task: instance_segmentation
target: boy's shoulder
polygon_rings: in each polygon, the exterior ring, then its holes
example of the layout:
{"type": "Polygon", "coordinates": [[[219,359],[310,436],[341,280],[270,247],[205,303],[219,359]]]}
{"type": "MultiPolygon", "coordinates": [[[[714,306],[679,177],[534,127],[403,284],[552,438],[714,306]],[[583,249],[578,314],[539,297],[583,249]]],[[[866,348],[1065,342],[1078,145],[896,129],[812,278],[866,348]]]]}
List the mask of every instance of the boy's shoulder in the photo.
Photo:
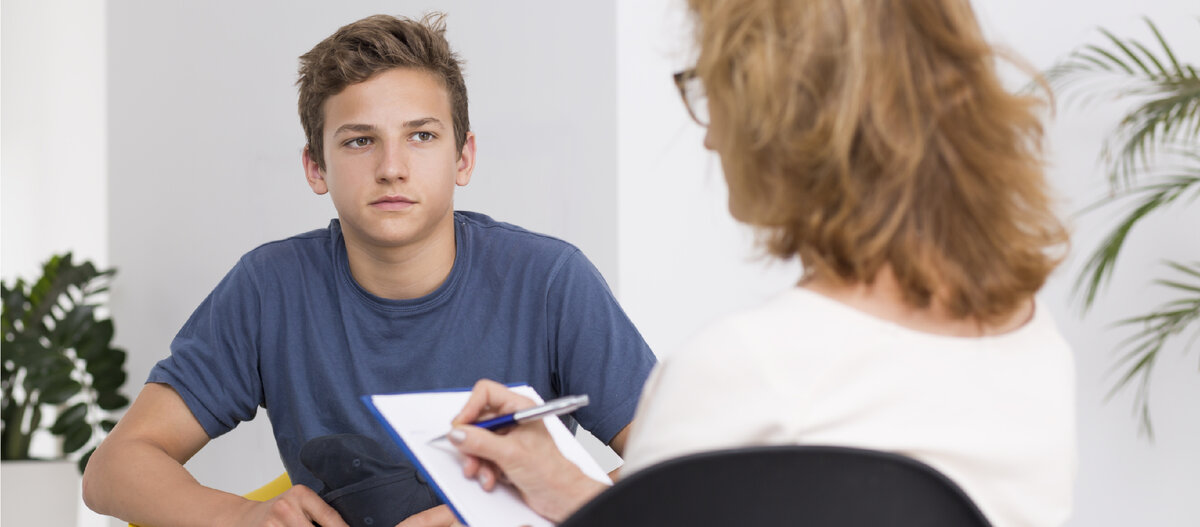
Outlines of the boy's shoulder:
{"type": "Polygon", "coordinates": [[[510,254],[517,252],[528,252],[536,254],[559,256],[580,251],[577,247],[570,243],[550,235],[535,232],[513,224],[496,220],[485,214],[468,211],[455,211],[455,218],[462,228],[470,233],[470,242],[479,249],[484,250],[495,248],[510,254]]]}
{"type": "Polygon", "coordinates": [[[285,238],[264,243],[244,254],[241,260],[242,264],[258,267],[265,266],[275,266],[292,262],[319,260],[325,260],[332,256],[333,241],[340,235],[340,226],[336,220],[332,220],[327,227],[313,230],[298,234],[285,238]]]}

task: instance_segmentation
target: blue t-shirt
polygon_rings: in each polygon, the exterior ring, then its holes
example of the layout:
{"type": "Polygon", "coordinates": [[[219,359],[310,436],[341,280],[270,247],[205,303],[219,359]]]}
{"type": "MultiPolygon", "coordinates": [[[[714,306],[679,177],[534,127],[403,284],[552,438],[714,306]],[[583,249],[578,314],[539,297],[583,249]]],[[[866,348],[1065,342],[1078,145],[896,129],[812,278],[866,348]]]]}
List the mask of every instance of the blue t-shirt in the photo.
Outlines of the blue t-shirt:
{"type": "Polygon", "coordinates": [[[267,409],[282,460],[293,482],[320,489],[320,483],[298,461],[304,443],[323,436],[346,433],[370,436],[398,457],[403,454],[360,399],[361,395],[471,387],[480,378],[531,385],[546,399],[569,394],[588,394],[591,403],[573,414],[580,424],[606,443],[631,421],[642,386],[656,359],[614,298],[600,274],[575,246],[473,212],[455,212],[456,258],[447,280],[428,296],[407,300],[377,298],[360,286],[351,275],[339,222],[333,219],[328,227],[260,246],[242,257],[191,316],[171,344],[171,355],[154,366],[147,382],[167,383],[176,390],[212,439],[253,418],[260,406],[267,409]]]}

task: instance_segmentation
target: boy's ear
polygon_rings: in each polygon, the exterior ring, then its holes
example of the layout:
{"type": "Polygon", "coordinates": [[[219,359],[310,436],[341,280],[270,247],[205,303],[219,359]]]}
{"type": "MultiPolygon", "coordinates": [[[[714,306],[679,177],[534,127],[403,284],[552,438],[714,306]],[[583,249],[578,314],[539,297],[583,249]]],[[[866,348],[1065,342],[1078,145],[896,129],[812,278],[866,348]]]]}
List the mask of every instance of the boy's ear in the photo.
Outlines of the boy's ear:
{"type": "Polygon", "coordinates": [[[457,163],[457,172],[455,181],[458,186],[465,186],[469,183],[475,164],[476,147],[475,136],[474,132],[467,132],[465,141],[457,163]]]}
{"type": "Polygon", "coordinates": [[[320,168],[310,152],[310,146],[306,145],[302,151],[302,162],[308,183],[313,192],[319,195],[322,195],[328,192],[328,188],[324,178],[324,170],[320,168]]]}

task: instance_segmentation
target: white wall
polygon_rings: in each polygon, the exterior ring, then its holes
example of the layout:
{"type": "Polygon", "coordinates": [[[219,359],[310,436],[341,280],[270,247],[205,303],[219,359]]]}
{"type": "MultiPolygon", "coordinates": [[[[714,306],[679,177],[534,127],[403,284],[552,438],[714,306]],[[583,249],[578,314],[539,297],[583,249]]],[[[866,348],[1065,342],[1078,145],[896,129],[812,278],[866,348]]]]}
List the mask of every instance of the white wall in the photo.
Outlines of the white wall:
{"type": "MultiPolygon", "coordinates": [[[[107,226],[106,59],[105,3],[88,0],[65,0],[53,3],[30,0],[5,0],[0,6],[0,203],[0,274],[7,283],[19,278],[35,281],[41,274],[41,266],[52,254],[73,251],[77,261],[88,258],[100,267],[108,264],[107,226]]],[[[62,490],[74,493],[76,513],[66,512],[79,525],[104,525],[105,519],[83,507],[80,488],[62,490]]],[[[58,447],[51,435],[35,435],[31,448],[31,456],[55,456],[58,447]]],[[[64,481],[58,477],[28,483],[35,486],[64,481]]],[[[55,473],[40,470],[27,472],[50,478],[55,473]]],[[[6,478],[5,486],[27,483],[6,478]]],[[[51,499],[43,503],[62,503],[51,499]]]]}
{"type": "Polygon", "coordinates": [[[77,257],[90,259],[100,265],[107,264],[107,189],[105,178],[107,157],[105,92],[106,88],[104,2],[73,0],[53,4],[28,0],[5,0],[0,8],[0,28],[3,72],[0,76],[0,117],[0,151],[1,238],[0,271],[6,281],[19,277],[30,280],[40,276],[41,265],[53,254],[73,250],[77,257]],[[65,9],[74,16],[61,16],[65,9]]]}
{"type": "MultiPolygon", "coordinates": [[[[1081,317],[1076,304],[1068,302],[1072,283],[1087,256],[1124,210],[1119,207],[1073,218],[1073,249],[1069,258],[1042,293],[1077,355],[1080,463],[1076,489],[1077,511],[1071,525],[1200,525],[1200,450],[1200,375],[1197,371],[1196,345],[1185,357],[1183,338],[1164,349],[1152,381],[1152,414],[1156,435],[1154,443],[1138,435],[1130,389],[1106,403],[1104,398],[1116,379],[1114,344],[1132,332],[1110,329],[1111,322],[1145,312],[1169,299],[1162,289],[1151,286],[1151,280],[1164,274],[1163,260],[1194,261],[1200,258],[1200,240],[1195,231],[1200,222],[1200,202],[1193,202],[1148,220],[1132,232],[1109,288],[1091,313],[1081,317]]],[[[975,1],[993,38],[1010,46],[1040,69],[1047,67],[1081,43],[1102,43],[1097,25],[1150,44],[1155,41],[1140,16],[1152,18],[1184,62],[1200,65],[1200,5],[1193,1],[1100,2],[1076,0],[1054,2],[979,0],[975,1]]],[[[1065,99],[1049,128],[1050,163],[1049,176],[1062,197],[1062,210],[1073,214],[1106,194],[1107,186],[1097,158],[1104,136],[1119,118],[1123,104],[1102,102],[1083,111],[1075,101],[1065,99]]]]}
{"type": "Polygon", "coordinates": [[[756,257],[752,231],[732,220],[727,211],[725,185],[718,157],[703,147],[704,130],[689,118],[672,79],[672,74],[691,65],[690,32],[679,2],[671,0],[643,1],[630,0],[617,2],[618,124],[618,255],[621,301],[658,355],[666,355],[707,322],[725,313],[748,306],[796,282],[799,276],[799,264],[778,264],[756,257]]]}
{"type": "MultiPolygon", "coordinates": [[[[621,300],[659,355],[668,354],[713,317],[757,301],[797,280],[797,266],[752,261],[751,236],[728,217],[719,163],[701,148],[702,131],[690,122],[670,79],[671,73],[688,65],[687,28],[677,0],[624,0],[618,3],[618,254],[621,300]]],[[[1194,203],[1191,210],[1156,218],[1134,232],[1107,295],[1092,313],[1082,319],[1068,299],[1068,291],[1081,259],[1116,217],[1112,211],[1073,220],[1074,248],[1070,258],[1051,279],[1041,296],[1077,352],[1080,464],[1073,526],[1197,525],[1200,519],[1200,408],[1200,375],[1196,370],[1196,355],[1184,356],[1181,342],[1164,351],[1154,379],[1152,409],[1158,439],[1153,443],[1139,437],[1128,393],[1104,403],[1104,395],[1115,378],[1107,371],[1113,361],[1112,347],[1122,334],[1108,329],[1108,323],[1164,301],[1160,292],[1146,287],[1149,275],[1160,272],[1159,259],[1194,260],[1200,255],[1200,241],[1194,233],[1200,214],[1194,203]]],[[[1066,0],[975,0],[975,4],[990,38],[1005,43],[1039,68],[1045,68],[1081,43],[1099,43],[1096,25],[1149,40],[1139,15],[1153,17],[1184,60],[1200,63],[1196,2],[1188,0],[1148,0],[1141,2],[1066,0]]],[[[1086,112],[1061,110],[1048,129],[1051,182],[1060,196],[1063,213],[1075,212],[1105,192],[1104,180],[1095,161],[1105,129],[1118,117],[1117,109],[1110,105],[1086,112]]]]}
{"type": "MultiPolygon", "coordinates": [[[[295,112],[295,57],[344,23],[376,11],[414,15],[433,5],[449,12],[450,39],[465,57],[474,128],[480,136],[480,164],[470,187],[460,192],[459,205],[568,239],[584,248],[617,290],[624,305],[655,350],[666,355],[709,319],[755,302],[795,281],[798,268],[754,261],[750,233],[728,218],[719,163],[701,148],[702,131],[687,119],[669,76],[690,61],[679,0],[629,0],[581,5],[544,1],[415,3],[372,1],[340,7],[321,2],[107,3],[77,1],[69,10],[28,0],[4,0],[2,12],[3,276],[30,275],[49,252],[69,248],[120,268],[113,299],[119,343],[130,351],[130,394],[136,390],[183,321],[238,256],[261,242],[324,225],[334,210],[304,186],[298,160],[303,139],[295,112]]],[[[1139,438],[1127,395],[1103,403],[1116,334],[1107,323],[1162,299],[1145,284],[1160,258],[1196,259],[1195,212],[1154,219],[1136,232],[1102,305],[1082,319],[1066,300],[1070,278],[1113,216],[1085,216],[1075,221],[1075,254],[1045,288],[1043,298],[1078,352],[1080,459],[1075,526],[1200,524],[1200,410],[1200,382],[1193,354],[1184,358],[1180,346],[1167,350],[1154,381],[1155,444],[1139,438]]],[[[1152,15],[1188,61],[1199,62],[1194,2],[1187,0],[1126,2],[975,0],[988,32],[1043,68],[1081,42],[1096,42],[1095,25],[1145,37],[1138,15],[1152,15]]],[[[1050,128],[1051,179],[1063,198],[1062,211],[1075,211],[1104,191],[1094,159],[1104,131],[1117,114],[1112,110],[1061,111],[1050,128]]],[[[238,493],[280,472],[268,424],[261,418],[214,443],[189,465],[203,481],[238,493]]]]}

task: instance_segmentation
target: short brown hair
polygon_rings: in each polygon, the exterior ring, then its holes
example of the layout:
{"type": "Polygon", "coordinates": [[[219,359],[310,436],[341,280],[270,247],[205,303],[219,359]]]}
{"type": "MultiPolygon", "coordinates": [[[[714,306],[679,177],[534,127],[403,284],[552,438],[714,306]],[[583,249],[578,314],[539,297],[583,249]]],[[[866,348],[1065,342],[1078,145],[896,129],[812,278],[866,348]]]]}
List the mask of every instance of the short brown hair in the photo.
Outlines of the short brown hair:
{"type": "Polygon", "coordinates": [[[696,70],[706,90],[731,195],[754,205],[743,220],[758,227],[768,253],[783,258],[799,257],[807,275],[831,279],[839,283],[869,283],[886,264],[893,269],[908,304],[923,309],[936,299],[952,316],[988,322],[1003,320],[1034,294],[1061,259],[1058,250],[1065,248],[1066,232],[1052,211],[1042,167],[1040,99],[1006,92],[995,70],[996,52],[985,42],[968,0],[688,0],[696,25],[699,55],[696,70]]]}
{"type": "Polygon", "coordinates": [[[321,169],[325,168],[323,152],[324,102],[350,85],[365,81],[377,73],[396,68],[414,68],[426,71],[440,79],[449,94],[457,149],[461,153],[469,129],[468,100],[459,57],[454,53],[445,37],[444,13],[429,13],[419,20],[382,15],[373,15],[344,26],[300,57],[299,78],[299,114],[308,142],[306,148],[321,169]]]}

